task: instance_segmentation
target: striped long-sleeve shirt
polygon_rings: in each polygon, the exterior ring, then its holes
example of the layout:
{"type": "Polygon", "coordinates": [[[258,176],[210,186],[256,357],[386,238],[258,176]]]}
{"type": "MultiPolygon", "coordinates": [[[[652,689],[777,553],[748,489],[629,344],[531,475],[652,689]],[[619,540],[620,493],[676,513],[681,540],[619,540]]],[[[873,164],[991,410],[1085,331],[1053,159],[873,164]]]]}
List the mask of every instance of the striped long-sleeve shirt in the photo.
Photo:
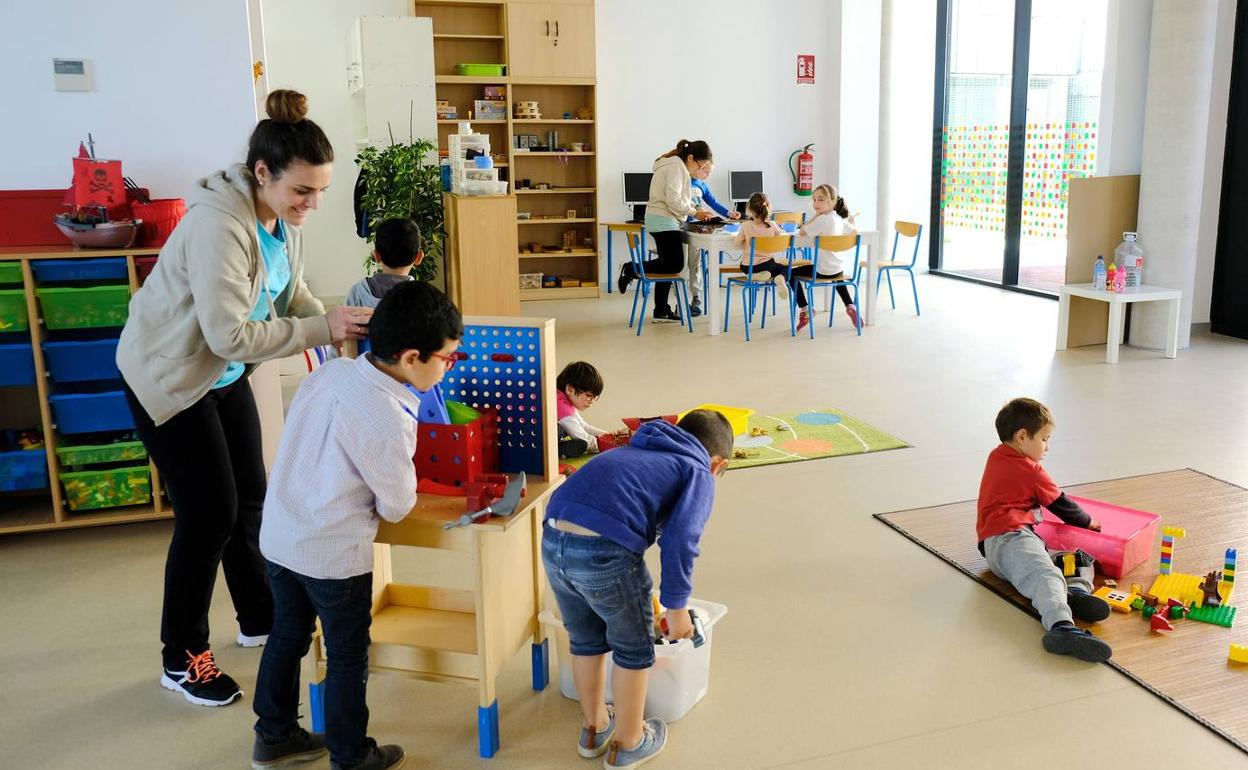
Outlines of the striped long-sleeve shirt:
{"type": "Polygon", "coordinates": [[[380,518],[394,523],[405,517],[416,503],[416,479],[412,460],[416,450],[418,401],[404,386],[373,365],[366,354],[354,359],[333,359],[309,376],[301,385],[287,413],[285,428],[267,488],[259,545],[265,558],[300,574],[320,579],[345,579],[372,571],[372,545],[380,518]]]}

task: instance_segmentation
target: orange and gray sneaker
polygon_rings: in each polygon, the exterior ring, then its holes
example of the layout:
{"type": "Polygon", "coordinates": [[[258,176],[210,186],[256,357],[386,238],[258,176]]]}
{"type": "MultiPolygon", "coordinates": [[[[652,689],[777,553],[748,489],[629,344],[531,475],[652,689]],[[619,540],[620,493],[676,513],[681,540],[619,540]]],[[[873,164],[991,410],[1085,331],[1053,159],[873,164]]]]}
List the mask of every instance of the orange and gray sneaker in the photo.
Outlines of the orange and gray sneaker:
{"type": "Polygon", "coordinates": [[[846,314],[856,329],[859,325],[859,315],[856,308],[853,304],[846,304],[845,308],[846,314]]]}
{"type": "Polygon", "coordinates": [[[224,706],[242,697],[243,693],[236,682],[217,667],[211,650],[206,650],[198,654],[187,652],[187,664],[185,670],[172,670],[166,667],[163,672],[160,682],[164,688],[181,693],[186,700],[193,704],[205,706],[224,706]]]}
{"type": "Polygon", "coordinates": [[[810,320],[809,314],[806,310],[802,310],[799,316],[796,328],[797,333],[801,331],[809,324],[810,320]]]}

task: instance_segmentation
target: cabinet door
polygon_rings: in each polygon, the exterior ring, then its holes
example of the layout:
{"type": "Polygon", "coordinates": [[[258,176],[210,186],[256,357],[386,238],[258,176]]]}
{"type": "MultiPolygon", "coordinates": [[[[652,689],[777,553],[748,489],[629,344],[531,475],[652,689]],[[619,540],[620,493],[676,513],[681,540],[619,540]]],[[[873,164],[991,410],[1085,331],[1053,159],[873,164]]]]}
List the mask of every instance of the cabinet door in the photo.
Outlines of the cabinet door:
{"type": "Polygon", "coordinates": [[[506,7],[509,62],[509,75],[520,77],[532,76],[545,77],[555,75],[554,47],[555,35],[555,19],[550,4],[510,3],[506,7]]]}
{"type": "Polygon", "coordinates": [[[554,65],[554,75],[562,77],[594,77],[596,69],[595,56],[595,45],[594,5],[555,4],[551,8],[555,26],[554,65]]]}

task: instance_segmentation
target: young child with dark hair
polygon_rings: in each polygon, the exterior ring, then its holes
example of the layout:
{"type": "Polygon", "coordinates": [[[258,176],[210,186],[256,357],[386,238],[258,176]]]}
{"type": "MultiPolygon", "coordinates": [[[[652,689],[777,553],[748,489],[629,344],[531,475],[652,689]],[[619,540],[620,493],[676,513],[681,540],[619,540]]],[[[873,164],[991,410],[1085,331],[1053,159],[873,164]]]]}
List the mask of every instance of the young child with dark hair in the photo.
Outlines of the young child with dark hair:
{"type": "Polygon", "coordinates": [[[421,235],[417,224],[409,218],[392,218],[384,221],[378,226],[374,243],[373,258],[379,265],[379,272],[363,279],[352,286],[344,300],[344,305],[375,308],[390,289],[412,280],[411,269],[423,260],[421,235]]]}
{"type": "Polygon", "coordinates": [[[605,754],[604,768],[634,768],[661,752],[667,740],[667,726],[660,718],[643,719],[649,670],[654,662],[652,584],[643,553],[658,540],[662,570],[660,601],[667,609],[668,639],[691,638],[694,629],[688,608],[694,560],[699,554],[699,541],[712,510],[715,480],[728,468],[734,434],[726,418],[718,412],[694,409],[675,425],[659,420],[643,423],[628,445],[602,455],[580,469],[555,491],[547,507],[542,548],[543,562],[570,640],[574,679],[583,716],[577,752],[587,759],[605,754]],[[605,704],[606,654],[612,654],[614,710],[605,704]]]}
{"type": "Polygon", "coordinates": [[[1092,564],[1081,564],[1075,576],[1065,577],[1033,527],[1041,521],[1042,506],[1069,524],[1099,532],[1101,526],[1063,493],[1040,465],[1056,424],[1049,409],[1031,398],[1016,398],[1005,405],[996,416],[996,431],[1002,443],[990,453],[981,482],[978,503],[977,534],[979,548],[993,573],[1010,583],[1033,604],[1046,631],[1042,641],[1045,649],[1054,654],[1072,655],[1088,662],[1103,662],[1113,654],[1109,644],[1073,624],[1074,618],[1090,622],[1106,619],[1111,611],[1106,601],[1092,595],[1092,564]]]}
{"type": "Polygon", "coordinates": [[[416,449],[418,400],[406,386],[430,390],[453,364],[464,327],[459,312],[444,294],[426,283],[413,281],[395,286],[380,302],[368,328],[372,353],[329,361],[302,382],[290,407],[265,500],[259,542],[274,603],[274,619],[258,672],[254,708],[256,715],[252,768],[269,768],[330,754],[332,769],[380,770],[401,765],[405,752],[397,745],[380,746],[367,736],[368,710],[365,700],[371,615],[372,547],[380,518],[393,523],[406,517],[417,501],[412,461],[416,449]],[[325,736],[312,736],[298,725],[300,663],[308,651],[316,619],[320,620],[329,658],[325,686],[325,736]]]}
{"type": "Polygon", "coordinates": [[[611,434],[587,423],[581,413],[592,405],[603,393],[604,383],[600,373],[590,363],[578,361],[566,365],[557,378],[556,408],[559,436],[559,455],[561,459],[574,459],[588,453],[600,452],[598,437],[611,434]]]}

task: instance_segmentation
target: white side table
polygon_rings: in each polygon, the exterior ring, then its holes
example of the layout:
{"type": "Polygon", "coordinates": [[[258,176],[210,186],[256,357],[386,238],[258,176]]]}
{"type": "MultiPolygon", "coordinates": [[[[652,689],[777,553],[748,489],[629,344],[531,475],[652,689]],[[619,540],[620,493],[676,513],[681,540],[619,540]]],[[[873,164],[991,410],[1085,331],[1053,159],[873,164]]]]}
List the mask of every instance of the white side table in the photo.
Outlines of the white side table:
{"type": "Polygon", "coordinates": [[[1118,354],[1123,332],[1125,304],[1152,301],[1165,301],[1169,303],[1167,323],[1167,342],[1165,357],[1172,359],[1177,357],[1177,349],[1179,326],[1179,313],[1182,294],[1181,290],[1145,285],[1122,292],[1110,292],[1094,288],[1091,283],[1078,284],[1067,284],[1060,287],[1058,324],[1056,350],[1067,350],[1070,306],[1070,297],[1076,296],[1109,303],[1106,362],[1112,364],[1118,363],[1118,354]]]}

